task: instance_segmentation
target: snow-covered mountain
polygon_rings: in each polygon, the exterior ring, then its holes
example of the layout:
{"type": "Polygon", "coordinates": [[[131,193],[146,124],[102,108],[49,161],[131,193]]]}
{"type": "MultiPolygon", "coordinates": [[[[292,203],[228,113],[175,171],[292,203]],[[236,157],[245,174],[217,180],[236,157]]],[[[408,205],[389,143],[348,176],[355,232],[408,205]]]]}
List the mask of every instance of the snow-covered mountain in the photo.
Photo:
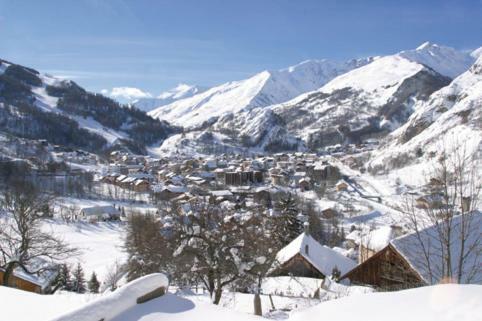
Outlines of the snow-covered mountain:
{"type": "Polygon", "coordinates": [[[368,168],[374,172],[390,170],[411,165],[424,164],[436,159],[445,148],[448,153],[463,145],[467,156],[474,155],[480,158],[482,154],[482,57],[479,57],[475,64],[467,71],[458,77],[448,86],[433,93],[427,101],[420,102],[414,106],[414,112],[406,123],[387,137],[385,145],[379,151],[375,152],[368,168]]]}
{"type": "Polygon", "coordinates": [[[154,98],[142,98],[135,100],[132,104],[137,108],[143,111],[148,112],[152,110],[172,103],[178,100],[191,97],[197,94],[204,92],[207,88],[195,85],[180,84],[174,88],[162,93],[158,96],[154,98]]]}
{"type": "Polygon", "coordinates": [[[427,66],[433,69],[443,75],[453,79],[464,72],[475,62],[475,58],[468,52],[458,51],[452,48],[435,44],[429,42],[425,42],[417,48],[413,50],[408,50],[400,52],[399,55],[407,59],[427,66]]]}
{"type": "Polygon", "coordinates": [[[231,132],[233,137],[248,136],[248,146],[271,150],[275,146],[280,149],[314,148],[348,142],[356,142],[372,136],[382,136],[403,124],[413,111],[412,107],[417,101],[426,99],[433,92],[448,84],[450,79],[423,65],[406,59],[398,55],[377,58],[371,63],[338,76],[317,91],[304,94],[288,102],[263,108],[271,112],[261,112],[256,108],[221,117],[213,128],[221,132],[231,132]]]}
{"type": "Polygon", "coordinates": [[[348,71],[371,62],[373,58],[351,60],[341,63],[328,60],[310,60],[285,69],[274,71],[264,71],[257,74],[248,79],[226,83],[212,88],[202,93],[193,96],[153,110],[149,113],[152,117],[165,120],[188,127],[193,127],[212,122],[219,117],[227,113],[236,113],[246,108],[263,107],[287,101],[303,93],[317,89],[335,77],[348,71]]]}

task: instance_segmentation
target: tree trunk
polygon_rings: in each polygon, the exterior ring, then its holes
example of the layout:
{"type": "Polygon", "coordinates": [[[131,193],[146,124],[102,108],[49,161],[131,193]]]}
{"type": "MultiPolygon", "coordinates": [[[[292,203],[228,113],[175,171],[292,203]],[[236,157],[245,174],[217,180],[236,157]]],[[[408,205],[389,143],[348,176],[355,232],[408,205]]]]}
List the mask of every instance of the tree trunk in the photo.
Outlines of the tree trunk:
{"type": "Polygon", "coordinates": [[[7,264],[3,277],[3,285],[5,286],[9,286],[9,281],[10,277],[12,274],[16,264],[16,262],[11,262],[7,264]]]}
{"type": "Polygon", "coordinates": [[[259,293],[256,293],[254,296],[254,314],[260,316],[262,316],[262,308],[261,299],[259,293]]]}
{"type": "Polygon", "coordinates": [[[217,305],[218,305],[221,299],[222,293],[222,289],[223,288],[220,287],[216,288],[214,295],[213,303],[217,305]]]}

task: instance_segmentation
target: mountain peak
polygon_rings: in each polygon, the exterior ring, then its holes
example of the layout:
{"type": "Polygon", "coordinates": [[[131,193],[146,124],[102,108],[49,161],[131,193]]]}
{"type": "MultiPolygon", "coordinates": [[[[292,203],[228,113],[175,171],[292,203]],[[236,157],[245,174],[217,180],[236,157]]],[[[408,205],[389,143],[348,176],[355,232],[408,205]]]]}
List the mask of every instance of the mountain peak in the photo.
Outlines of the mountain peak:
{"type": "Polygon", "coordinates": [[[434,47],[439,47],[438,45],[430,42],[431,41],[427,41],[423,43],[418,47],[417,46],[416,50],[423,50],[434,47]]]}

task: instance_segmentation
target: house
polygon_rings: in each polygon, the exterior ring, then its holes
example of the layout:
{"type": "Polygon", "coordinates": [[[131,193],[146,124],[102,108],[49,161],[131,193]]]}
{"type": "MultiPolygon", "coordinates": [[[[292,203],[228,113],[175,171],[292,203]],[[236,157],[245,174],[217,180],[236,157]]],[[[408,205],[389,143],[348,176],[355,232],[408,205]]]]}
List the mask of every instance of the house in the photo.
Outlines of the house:
{"type": "Polygon", "coordinates": [[[422,209],[438,209],[443,208],[444,204],[444,202],[443,197],[439,194],[430,194],[428,195],[422,196],[416,199],[416,207],[422,209]]]}
{"type": "Polygon", "coordinates": [[[161,200],[170,200],[180,196],[185,193],[187,192],[187,188],[184,186],[169,185],[167,186],[162,186],[158,188],[154,189],[157,198],[161,200]]]}
{"type": "MultiPolygon", "coordinates": [[[[450,281],[443,278],[445,266],[440,245],[441,237],[437,230],[438,226],[430,226],[422,230],[405,235],[392,240],[389,244],[340,278],[348,280],[352,284],[362,284],[385,290],[395,290],[450,281]]],[[[452,219],[452,235],[450,243],[451,260],[450,267],[454,277],[460,275],[460,283],[482,284],[482,270],[480,266],[480,254],[482,250],[480,239],[482,232],[482,213],[478,211],[470,214],[460,215],[452,219]],[[470,228],[465,243],[465,251],[461,252],[460,230],[470,228]],[[461,270],[458,262],[462,253],[464,257],[464,263],[461,270]],[[470,219],[470,227],[466,222],[470,219]]]]}
{"type": "Polygon", "coordinates": [[[113,206],[108,205],[106,206],[94,206],[84,207],[80,210],[78,218],[90,222],[99,221],[116,220],[120,219],[120,211],[113,206]]]}
{"type": "Polygon", "coordinates": [[[134,182],[134,184],[133,189],[137,192],[148,192],[150,189],[150,185],[149,181],[143,179],[139,179],[134,182]]]}
{"type": "Polygon", "coordinates": [[[311,182],[309,177],[304,177],[298,181],[298,185],[301,191],[307,191],[311,190],[311,182]]]}
{"type": "MultiPolygon", "coordinates": [[[[39,270],[40,268],[44,268],[43,272],[32,274],[27,273],[20,267],[16,267],[9,278],[8,286],[22,290],[42,294],[47,294],[52,292],[51,286],[58,274],[58,267],[54,265],[50,264],[43,260],[38,259],[33,263],[29,264],[28,268],[31,270],[39,270]]],[[[3,284],[4,270],[0,268],[0,284],[3,284]]]]}
{"type": "Polygon", "coordinates": [[[276,262],[271,272],[271,276],[292,276],[318,278],[324,278],[331,275],[335,268],[343,274],[349,271],[356,266],[355,262],[332,249],[319,243],[305,231],[285,247],[278,252],[276,258],[276,262]]]}
{"type": "Polygon", "coordinates": [[[348,184],[346,182],[342,181],[336,184],[336,189],[338,192],[345,191],[348,189],[348,184]]]}

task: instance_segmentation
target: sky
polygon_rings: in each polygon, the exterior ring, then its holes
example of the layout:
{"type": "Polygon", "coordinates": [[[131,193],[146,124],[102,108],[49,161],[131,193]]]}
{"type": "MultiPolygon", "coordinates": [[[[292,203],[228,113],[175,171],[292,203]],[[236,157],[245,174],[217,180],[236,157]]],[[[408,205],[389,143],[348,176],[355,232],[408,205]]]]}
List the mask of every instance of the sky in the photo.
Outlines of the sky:
{"type": "Polygon", "coordinates": [[[211,86],[229,81],[242,79],[266,69],[281,69],[305,60],[326,58],[337,60],[395,53],[401,50],[415,48],[426,40],[464,50],[474,49],[482,46],[482,0],[342,0],[97,0],[0,0],[0,57],[45,72],[74,80],[82,86],[93,91],[110,90],[115,87],[131,87],[139,89],[138,95],[149,93],[154,96],[181,83],[211,86]]]}

